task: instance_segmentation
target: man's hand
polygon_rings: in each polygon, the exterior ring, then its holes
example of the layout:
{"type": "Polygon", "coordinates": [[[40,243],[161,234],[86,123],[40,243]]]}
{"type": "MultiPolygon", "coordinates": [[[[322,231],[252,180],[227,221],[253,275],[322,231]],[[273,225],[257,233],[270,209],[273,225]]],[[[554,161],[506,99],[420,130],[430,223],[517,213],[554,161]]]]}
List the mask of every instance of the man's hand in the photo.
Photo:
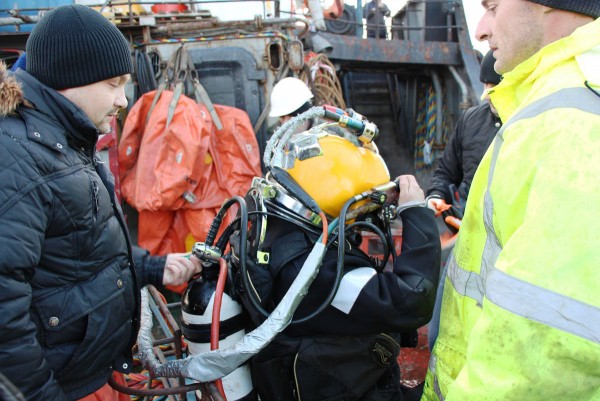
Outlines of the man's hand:
{"type": "Polygon", "coordinates": [[[417,182],[413,175],[402,175],[398,177],[399,187],[400,190],[399,193],[398,205],[401,206],[406,203],[413,202],[424,202],[424,193],[417,182]]]}
{"type": "Polygon", "coordinates": [[[427,207],[435,212],[437,217],[442,212],[438,210],[441,208],[440,207],[444,202],[441,198],[433,196],[426,198],[426,205],[427,207]]]}
{"type": "Polygon", "coordinates": [[[167,255],[163,277],[163,285],[170,285],[177,286],[185,283],[193,276],[199,274],[202,270],[202,266],[199,259],[189,253],[172,253],[167,255]]]}
{"type": "Polygon", "coordinates": [[[426,199],[426,205],[429,209],[433,210],[436,216],[436,217],[440,215],[452,207],[452,205],[450,205],[446,204],[445,200],[444,200],[437,196],[433,195],[426,199]]]}
{"type": "Polygon", "coordinates": [[[402,175],[397,178],[399,188],[398,209],[398,213],[399,213],[408,208],[425,206],[425,202],[424,193],[417,182],[414,176],[410,175],[402,175]]]}

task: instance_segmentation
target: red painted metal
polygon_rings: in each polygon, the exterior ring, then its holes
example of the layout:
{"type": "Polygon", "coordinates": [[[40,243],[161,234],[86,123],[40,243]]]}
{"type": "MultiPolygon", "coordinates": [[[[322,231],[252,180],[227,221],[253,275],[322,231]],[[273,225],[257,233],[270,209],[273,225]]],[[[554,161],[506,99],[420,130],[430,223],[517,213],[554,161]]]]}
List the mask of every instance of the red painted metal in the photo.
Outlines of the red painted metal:
{"type": "Polygon", "coordinates": [[[118,147],[117,132],[118,126],[114,117],[111,123],[112,130],[111,132],[100,137],[96,145],[96,150],[99,152],[105,150],[108,152],[109,168],[114,177],[115,189],[115,193],[118,201],[121,203],[122,197],[119,177],[118,154],[118,147]]]}
{"type": "Polygon", "coordinates": [[[415,387],[425,380],[430,353],[428,346],[427,336],[428,330],[427,325],[418,329],[418,342],[416,348],[401,348],[400,354],[397,359],[400,366],[401,374],[401,383],[409,387],[415,387]]]}
{"type": "MultiPolygon", "coordinates": [[[[362,241],[360,247],[361,250],[370,256],[381,259],[383,258],[383,247],[382,240],[377,234],[370,232],[361,232],[362,237],[362,241]]],[[[398,256],[401,252],[402,236],[402,230],[393,228],[392,231],[392,235],[394,242],[395,251],[398,256]]]]}

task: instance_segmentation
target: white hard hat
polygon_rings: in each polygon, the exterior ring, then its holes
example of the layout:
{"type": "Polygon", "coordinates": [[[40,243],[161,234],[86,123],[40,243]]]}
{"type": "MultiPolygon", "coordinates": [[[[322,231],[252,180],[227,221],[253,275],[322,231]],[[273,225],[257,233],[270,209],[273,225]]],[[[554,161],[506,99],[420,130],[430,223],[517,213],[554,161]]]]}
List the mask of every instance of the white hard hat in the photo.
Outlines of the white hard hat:
{"type": "Polygon", "coordinates": [[[292,77],[288,77],[281,80],[274,86],[270,96],[270,108],[269,117],[279,117],[291,114],[312,98],[314,97],[307,85],[299,79],[292,77]]]}

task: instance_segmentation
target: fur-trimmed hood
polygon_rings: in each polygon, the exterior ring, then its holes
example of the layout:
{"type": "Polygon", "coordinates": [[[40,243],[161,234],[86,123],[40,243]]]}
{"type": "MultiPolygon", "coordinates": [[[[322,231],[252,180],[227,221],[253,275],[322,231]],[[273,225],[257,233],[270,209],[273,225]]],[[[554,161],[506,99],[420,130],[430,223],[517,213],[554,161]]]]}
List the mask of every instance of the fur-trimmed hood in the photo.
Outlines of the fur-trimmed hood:
{"type": "Polygon", "coordinates": [[[9,71],[5,63],[0,60],[0,117],[6,116],[15,112],[19,104],[25,103],[24,95],[21,86],[17,81],[13,74],[9,71]]]}

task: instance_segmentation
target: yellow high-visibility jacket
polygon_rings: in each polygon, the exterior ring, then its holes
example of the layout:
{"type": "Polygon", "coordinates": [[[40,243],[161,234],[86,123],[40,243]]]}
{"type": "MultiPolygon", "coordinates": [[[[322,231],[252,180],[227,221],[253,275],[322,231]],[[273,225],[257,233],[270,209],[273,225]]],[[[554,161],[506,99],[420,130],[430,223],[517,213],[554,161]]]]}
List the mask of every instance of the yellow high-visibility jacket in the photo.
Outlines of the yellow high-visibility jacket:
{"type": "Polygon", "coordinates": [[[579,28],[571,35],[548,45],[506,75],[490,96],[505,124],[483,158],[472,184],[459,237],[449,261],[442,304],[439,336],[431,356],[423,400],[467,401],[513,401],[600,400],[600,19],[579,28]]]}

